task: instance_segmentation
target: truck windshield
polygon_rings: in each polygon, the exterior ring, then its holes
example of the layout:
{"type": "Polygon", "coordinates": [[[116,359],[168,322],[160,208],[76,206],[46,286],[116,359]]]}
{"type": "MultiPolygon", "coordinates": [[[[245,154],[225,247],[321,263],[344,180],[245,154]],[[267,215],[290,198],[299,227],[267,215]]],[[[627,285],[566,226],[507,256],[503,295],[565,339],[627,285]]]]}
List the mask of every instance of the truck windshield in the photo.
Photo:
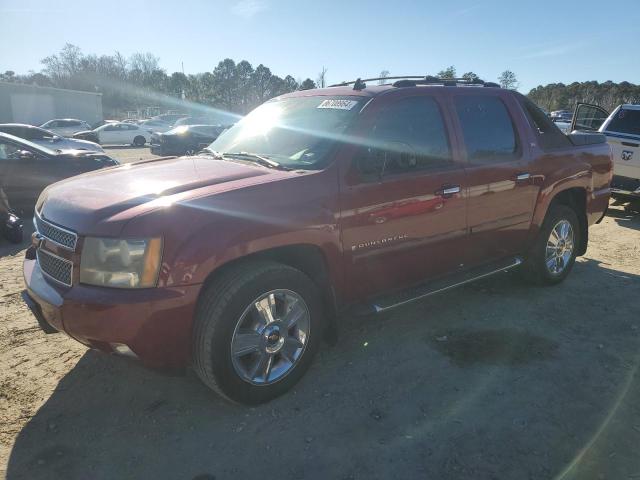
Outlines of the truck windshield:
{"type": "Polygon", "coordinates": [[[640,135],[640,110],[634,109],[627,109],[621,108],[614,116],[606,127],[606,131],[622,133],[636,135],[640,135]]]}
{"type": "Polygon", "coordinates": [[[286,167],[312,170],[321,169],[326,165],[330,152],[359,112],[363,101],[362,97],[348,96],[316,96],[314,97],[296,97],[270,101],[257,108],[214,141],[208,148],[223,155],[241,152],[248,152],[272,159],[286,167]]]}

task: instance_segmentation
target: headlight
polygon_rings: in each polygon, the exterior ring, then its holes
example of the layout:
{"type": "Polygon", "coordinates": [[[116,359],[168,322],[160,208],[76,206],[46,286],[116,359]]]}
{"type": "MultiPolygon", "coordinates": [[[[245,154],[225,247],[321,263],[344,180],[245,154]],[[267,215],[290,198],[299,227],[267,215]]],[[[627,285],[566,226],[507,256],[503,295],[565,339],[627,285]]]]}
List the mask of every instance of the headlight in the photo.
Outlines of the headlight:
{"type": "Polygon", "coordinates": [[[155,287],[161,262],[162,248],[162,238],[144,239],[115,239],[87,237],[84,242],[81,258],[80,271],[80,283],[100,286],[122,288],[138,288],[155,287]]]}

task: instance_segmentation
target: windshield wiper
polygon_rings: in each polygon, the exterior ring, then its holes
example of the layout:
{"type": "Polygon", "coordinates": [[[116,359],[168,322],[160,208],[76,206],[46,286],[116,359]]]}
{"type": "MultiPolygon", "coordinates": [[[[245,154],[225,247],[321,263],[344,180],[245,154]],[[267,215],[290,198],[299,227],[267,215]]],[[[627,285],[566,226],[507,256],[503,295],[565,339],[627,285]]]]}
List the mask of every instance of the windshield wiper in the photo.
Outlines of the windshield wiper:
{"type": "Polygon", "coordinates": [[[289,168],[284,166],[277,162],[267,157],[257,154],[243,151],[239,152],[225,153],[221,155],[232,158],[237,158],[243,160],[253,161],[269,168],[273,168],[285,170],[289,170],[289,168]]]}

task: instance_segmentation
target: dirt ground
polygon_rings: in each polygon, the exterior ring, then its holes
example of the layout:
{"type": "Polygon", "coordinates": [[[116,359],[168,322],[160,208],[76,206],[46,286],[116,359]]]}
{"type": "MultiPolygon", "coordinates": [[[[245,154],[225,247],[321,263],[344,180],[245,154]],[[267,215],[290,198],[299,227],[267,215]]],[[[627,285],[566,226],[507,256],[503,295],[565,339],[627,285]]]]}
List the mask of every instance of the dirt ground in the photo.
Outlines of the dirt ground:
{"type": "Polygon", "coordinates": [[[553,288],[534,288],[520,282],[515,274],[503,274],[405,307],[385,316],[343,318],[338,345],[324,346],[306,377],[289,394],[264,406],[249,408],[226,403],[204,388],[191,373],[178,377],[147,370],[130,361],[90,351],[61,334],[45,335],[21,301],[23,248],[0,243],[0,477],[11,479],[102,479],[125,478],[183,479],[295,478],[349,479],[425,478],[430,479],[640,479],[640,299],[640,218],[615,207],[600,225],[592,227],[589,249],[565,283],[553,288]]]}

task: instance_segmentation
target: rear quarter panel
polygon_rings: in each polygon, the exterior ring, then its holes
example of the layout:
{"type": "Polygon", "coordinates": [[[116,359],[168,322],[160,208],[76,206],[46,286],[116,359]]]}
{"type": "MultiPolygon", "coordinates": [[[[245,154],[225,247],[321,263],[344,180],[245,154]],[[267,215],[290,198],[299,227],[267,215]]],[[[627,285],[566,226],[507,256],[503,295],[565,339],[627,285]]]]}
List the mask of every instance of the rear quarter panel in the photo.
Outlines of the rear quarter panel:
{"type": "Polygon", "coordinates": [[[586,192],[586,207],[588,225],[595,223],[605,212],[609,200],[612,166],[610,148],[608,144],[597,144],[578,147],[569,147],[548,152],[540,152],[536,162],[539,166],[538,172],[545,172],[537,175],[534,181],[539,183],[540,191],[537,201],[532,224],[532,229],[536,232],[541,226],[547,211],[554,197],[561,192],[571,188],[583,188],[586,192]]]}

